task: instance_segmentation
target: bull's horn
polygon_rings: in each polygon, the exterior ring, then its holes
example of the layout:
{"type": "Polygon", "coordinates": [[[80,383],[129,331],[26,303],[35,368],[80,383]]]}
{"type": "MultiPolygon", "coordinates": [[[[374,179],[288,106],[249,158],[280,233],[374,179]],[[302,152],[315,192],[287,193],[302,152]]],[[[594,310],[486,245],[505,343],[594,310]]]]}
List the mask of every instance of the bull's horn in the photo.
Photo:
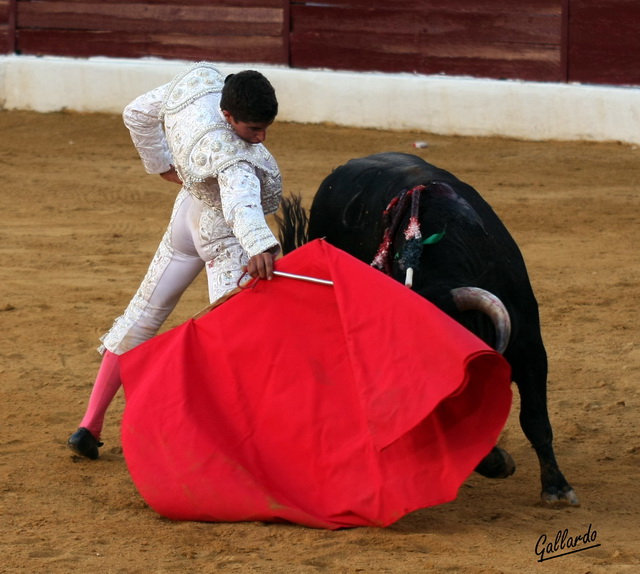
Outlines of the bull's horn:
{"type": "Polygon", "coordinates": [[[511,324],[508,312],[504,305],[498,297],[487,291],[476,287],[462,287],[451,290],[454,302],[460,311],[473,310],[481,311],[489,316],[496,330],[497,335],[496,350],[502,354],[506,349],[509,342],[511,330],[511,324]]]}

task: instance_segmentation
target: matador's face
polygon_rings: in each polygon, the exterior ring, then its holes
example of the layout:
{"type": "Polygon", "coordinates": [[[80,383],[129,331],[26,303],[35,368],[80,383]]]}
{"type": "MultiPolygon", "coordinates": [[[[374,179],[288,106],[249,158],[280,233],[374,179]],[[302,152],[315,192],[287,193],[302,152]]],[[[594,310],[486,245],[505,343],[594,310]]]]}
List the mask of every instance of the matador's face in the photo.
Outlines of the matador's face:
{"type": "Polygon", "coordinates": [[[265,122],[252,122],[236,121],[230,113],[223,109],[224,116],[238,136],[245,141],[251,144],[256,144],[263,143],[266,138],[267,129],[272,125],[273,121],[265,122]]]}

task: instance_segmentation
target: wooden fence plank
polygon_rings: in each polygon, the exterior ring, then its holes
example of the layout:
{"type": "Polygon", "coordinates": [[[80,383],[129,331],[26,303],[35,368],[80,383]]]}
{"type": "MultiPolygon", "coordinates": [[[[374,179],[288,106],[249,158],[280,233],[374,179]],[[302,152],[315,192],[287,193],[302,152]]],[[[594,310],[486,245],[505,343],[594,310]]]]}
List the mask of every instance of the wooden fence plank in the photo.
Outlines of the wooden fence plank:
{"type": "MultiPolygon", "coordinates": [[[[260,8],[278,8],[283,9],[289,3],[288,0],[150,0],[145,4],[152,5],[161,5],[184,6],[190,7],[199,6],[212,6],[213,3],[217,7],[260,8]]],[[[103,4],[102,0],[19,0],[21,4],[34,3],[91,3],[95,5],[103,4]]],[[[109,0],[109,3],[130,4],[132,0],[109,0]]]]}
{"type": "Polygon", "coordinates": [[[314,5],[294,3],[291,8],[292,22],[290,42],[291,66],[342,69],[362,71],[399,71],[423,73],[446,73],[499,78],[508,77],[546,81],[558,81],[564,77],[561,52],[562,26],[561,0],[543,1],[528,13],[520,3],[515,10],[512,2],[456,0],[413,3],[413,10],[406,10],[408,3],[401,0],[392,0],[384,3],[385,8],[371,9],[372,4],[378,5],[377,0],[367,3],[356,0],[331,0],[314,5]]]}
{"type": "Polygon", "coordinates": [[[17,17],[17,22],[20,29],[34,28],[47,29],[88,30],[102,30],[112,32],[173,32],[186,26],[190,33],[212,35],[261,35],[280,36],[287,30],[284,26],[282,9],[221,7],[213,6],[188,7],[171,5],[127,4],[104,2],[98,4],[86,2],[20,2],[17,17]]]}
{"type": "Polygon", "coordinates": [[[591,83],[640,85],[640,3],[636,0],[572,0],[570,5],[569,24],[569,32],[568,77],[569,81],[591,83]]]}
{"type": "Polygon", "coordinates": [[[291,37],[291,66],[303,68],[328,67],[326,62],[335,62],[343,70],[393,72],[401,71],[428,74],[474,75],[480,77],[524,79],[543,81],[558,81],[561,76],[559,51],[555,48],[532,48],[524,44],[480,45],[470,44],[432,43],[425,46],[418,43],[399,44],[395,36],[377,36],[375,44],[365,39],[346,38],[341,35],[313,35],[302,38],[294,33],[291,37]],[[323,66],[318,59],[318,53],[322,54],[323,66]]]}
{"type": "Polygon", "coordinates": [[[282,64],[282,39],[277,37],[259,36],[225,36],[211,37],[188,34],[137,34],[117,32],[109,32],[38,30],[20,30],[18,37],[18,46],[21,53],[36,55],[51,55],[75,57],[83,57],[100,56],[121,58],[135,58],[153,56],[174,59],[199,60],[203,59],[228,62],[250,62],[276,64],[282,64]]]}
{"type": "Polygon", "coordinates": [[[8,24],[9,16],[9,0],[0,0],[0,24],[5,26],[8,24]]]}
{"type": "Polygon", "coordinates": [[[15,9],[16,0],[0,0],[0,54],[10,54],[15,52],[15,32],[16,24],[15,17],[16,7],[15,9]]]}
{"type": "Polygon", "coordinates": [[[389,9],[372,11],[364,15],[359,11],[349,8],[339,10],[323,7],[293,6],[292,11],[292,33],[321,33],[370,34],[387,33],[393,29],[399,36],[450,35],[449,41],[456,42],[462,37],[466,39],[472,38],[478,41],[523,43],[560,45],[561,31],[561,15],[509,14],[455,14],[447,10],[441,11],[421,11],[411,12],[389,9]]]}
{"type": "Polygon", "coordinates": [[[321,0],[295,0],[290,3],[292,7],[298,6],[348,8],[357,8],[363,10],[392,9],[401,9],[414,12],[425,9],[448,10],[455,12],[480,12],[485,13],[489,12],[516,13],[548,13],[561,14],[561,0],[520,0],[516,2],[512,0],[321,0]]]}
{"type": "Polygon", "coordinates": [[[288,55],[283,48],[288,30],[284,0],[221,0],[212,5],[211,0],[158,0],[151,3],[116,0],[44,0],[35,2],[24,0],[18,3],[18,49],[22,54],[82,57],[98,56],[135,58],[150,56],[185,59],[197,59],[206,58],[229,62],[250,61],[279,64],[288,63],[288,55]]]}
{"type": "Polygon", "coordinates": [[[568,62],[569,40],[569,8],[571,0],[561,0],[562,5],[561,12],[561,37],[560,54],[561,62],[560,60],[561,77],[558,81],[567,82],[568,80],[568,62]]]}
{"type": "Polygon", "coordinates": [[[0,24],[0,55],[4,54],[8,54],[14,51],[13,50],[9,37],[8,26],[5,24],[0,24]]]}
{"type": "MultiPolygon", "coordinates": [[[[376,35],[376,42],[371,42],[370,38],[347,38],[340,34],[323,33],[325,34],[308,34],[292,35],[292,42],[298,42],[301,47],[308,43],[312,58],[314,53],[323,49],[329,50],[339,45],[339,52],[346,54],[351,51],[361,52],[365,49],[368,54],[413,55],[425,60],[436,57],[445,57],[467,59],[485,58],[491,60],[515,60],[520,59],[545,61],[559,63],[560,54],[554,46],[544,47],[525,44],[504,42],[498,43],[480,43],[464,39],[456,43],[448,42],[440,42],[436,39],[426,38],[422,41],[404,41],[400,36],[385,34],[376,35]]],[[[362,63],[367,66],[367,61],[362,63]]]]}

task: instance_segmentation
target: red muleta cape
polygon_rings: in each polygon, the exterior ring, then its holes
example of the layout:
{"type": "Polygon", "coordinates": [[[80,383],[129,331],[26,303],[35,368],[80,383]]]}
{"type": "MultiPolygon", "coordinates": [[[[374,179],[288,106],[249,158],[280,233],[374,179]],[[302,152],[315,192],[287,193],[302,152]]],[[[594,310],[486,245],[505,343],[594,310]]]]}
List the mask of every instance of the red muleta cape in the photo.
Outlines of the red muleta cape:
{"type": "Polygon", "coordinates": [[[399,283],[320,239],[301,247],[277,262],[277,270],[334,281],[331,286],[281,277],[257,282],[206,314],[150,340],[120,357],[126,405],[122,423],[122,446],[131,476],[142,497],[158,513],[173,520],[290,522],[322,528],[390,525],[411,511],[454,500],[461,485],[496,442],[511,407],[510,368],[505,359],[426,300],[399,283]]]}

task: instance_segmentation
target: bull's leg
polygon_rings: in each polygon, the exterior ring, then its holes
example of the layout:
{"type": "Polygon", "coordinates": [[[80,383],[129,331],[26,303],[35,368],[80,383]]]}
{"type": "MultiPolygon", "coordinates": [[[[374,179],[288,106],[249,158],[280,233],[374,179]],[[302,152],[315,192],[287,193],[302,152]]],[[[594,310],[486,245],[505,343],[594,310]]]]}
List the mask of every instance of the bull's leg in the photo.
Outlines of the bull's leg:
{"type": "Polygon", "coordinates": [[[513,366],[513,377],[518,387],[521,401],[520,414],[520,423],[524,433],[534,448],[538,457],[540,465],[542,490],[541,495],[542,501],[548,504],[564,503],[578,506],[579,501],[572,487],[567,481],[560,470],[553,449],[553,434],[547,408],[547,356],[541,340],[533,344],[527,345],[525,352],[515,359],[508,358],[513,366]]]}

